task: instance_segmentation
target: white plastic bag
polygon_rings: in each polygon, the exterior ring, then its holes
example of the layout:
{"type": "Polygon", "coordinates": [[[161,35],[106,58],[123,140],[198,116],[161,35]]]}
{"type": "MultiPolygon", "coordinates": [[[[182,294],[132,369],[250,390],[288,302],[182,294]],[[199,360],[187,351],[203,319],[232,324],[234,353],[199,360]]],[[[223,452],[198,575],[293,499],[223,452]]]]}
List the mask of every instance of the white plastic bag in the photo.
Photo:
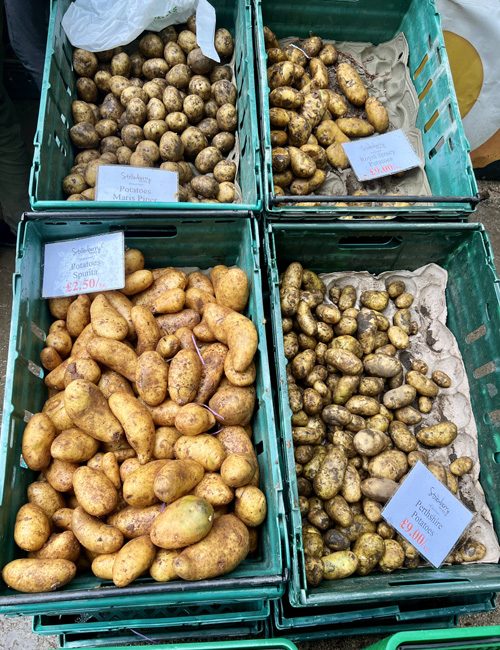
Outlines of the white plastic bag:
{"type": "Polygon", "coordinates": [[[216,19],[216,12],[207,0],[106,0],[75,0],[69,7],[62,20],[62,25],[72,45],[93,52],[103,51],[128,44],[145,30],[159,31],[169,25],[183,23],[196,11],[197,41],[204,55],[218,62],[220,59],[214,47],[214,39],[216,19]]]}

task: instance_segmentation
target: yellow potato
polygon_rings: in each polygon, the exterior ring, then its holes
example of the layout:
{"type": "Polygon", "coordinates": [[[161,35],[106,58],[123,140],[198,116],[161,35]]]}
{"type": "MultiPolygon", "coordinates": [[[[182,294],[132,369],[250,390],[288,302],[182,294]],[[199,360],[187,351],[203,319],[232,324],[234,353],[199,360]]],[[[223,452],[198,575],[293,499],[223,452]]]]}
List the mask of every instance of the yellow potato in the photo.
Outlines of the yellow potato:
{"type": "Polygon", "coordinates": [[[97,518],[90,515],[81,507],[78,507],[73,510],[72,519],[72,530],[81,545],[89,551],[99,554],[104,554],[113,553],[119,550],[123,544],[123,535],[117,528],[106,524],[97,518]]]}
{"type": "Polygon", "coordinates": [[[30,557],[41,559],[59,559],[68,560],[72,562],[76,562],[80,554],[80,545],[74,534],[70,531],[63,531],[65,532],[52,534],[40,550],[30,554],[30,557]]]}
{"type": "Polygon", "coordinates": [[[38,506],[32,503],[27,503],[20,508],[17,514],[14,529],[14,539],[17,545],[24,550],[29,551],[38,551],[47,541],[50,535],[51,529],[50,522],[44,511],[38,506]]]}
{"type": "Polygon", "coordinates": [[[71,525],[73,509],[65,507],[61,507],[52,514],[51,521],[57,528],[61,528],[65,530],[71,530],[71,525]]]}
{"type": "Polygon", "coordinates": [[[120,422],[124,428],[125,434],[130,445],[136,452],[140,463],[145,464],[152,460],[155,436],[155,426],[151,415],[145,405],[140,402],[130,394],[123,392],[115,392],[109,399],[109,407],[114,415],[120,422]]]}
{"type": "Polygon", "coordinates": [[[157,345],[156,350],[160,355],[163,358],[168,361],[178,352],[181,347],[181,344],[179,340],[174,334],[164,336],[159,340],[157,345]]]}
{"type": "MultiPolygon", "coordinates": [[[[117,490],[121,490],[122,484],[121,486],[120,470],[116,453],[111,450],[103,455],[101,462],[101,470],[117,490]]],[[[133,449],[129,448],[122,451],[127,453],[127,458],[131,458],[128,454],[135,454],[133,449]]]]}
{"type": "Polygon", "coordinates": [[[182,436],[175,442],[174,449],[176,458],[181,459],[190,459],[195,461],[202,465],[206,471],[212,472],[218,470],[226,456],[224,449],[218,439],[211,435],[202,435],[193,436],[182,436]]]}
{"type": "Polygon", "coordinates": [[[50,464],[51,458],[50,449],[57,432],[50,418],[44,413],[37,413],[31,417],[24,430],[22,442],[22,454],[27,466],[32,470],[39,471],[45,468],[50,464]]]}
{"type": "Polygon", "coordinates": [[[101,517],[114,511],[118,502],[118,493],[116,488],[103,472],[88,467],[82,466],[77,469],[73,475],[73,488],[78,502],[83,509],[89,514],[96,517],[101,517]]]}
{"type": "Polygon", "coordinates": [[[447,421],[444,421],[428,427],[423,427],[415,434],[418,442],[428,447],[444,447],[450,444],[454,441],[458,434],[458,428],[453,422],[447,421]]]}
{"type": "Polygon", "coordinates": [[[40,360],[44,368],[50,372],[59,366],[63,361],[61,357],[55,348],[49,347],[45,347],[40,354],[40,360]]]}
{"type": "Polygon", "coordinates": [[[168,549],[180,549],[191,545],[203,539],[211,530],[214,519],[214,511],[212,505],[202,498],[190,495],[180,498],[166,507],[164,511],[154,520],[150,533],[152,542],[158,547],[168,549]]]}
{"type": "Polygon", "coordinates": [[[128,327],[128,337],[133,338],[136,334],[134,325],[131,316],[131,312],[133,305],[131,301],[120,291],[107,291],[104,295],[113,308],[126,320],[128,327]]]}
{"type": "Polygon", "coordinates": [[[125,252],[125,274],[128,275],[136,271],[144,269],[145,261],[144,256],[140,250],[136,249],[127,249],[125,252]]]}
{"type": "Polygon", "coordinates": [[[135,352],[124,343],[102,337],[93,337],[87,345],[89,353],[94,360],[114,371],[122,375],[130,381],[135,381],[137,365],[137,356],[135,352]]]}
{"type": "Polygon", "coordinates": [[[370,123],[378,133],[382,133],[386,131],[389,125],[389,117],[386,108],[381,104],[379,100],[370,96],[366,99],[365,108],[367,118],[370,123]]]}
{"type": "Polygon", "coordinates": [[[265,519],[267,512],[266,498],[262,491],[256,486],[247,485],[247,486],[237,488],[235,492],[236,499],[234,512],[240,520],[248,526],[253,527],[260,525],[265,519]]]}
{"type": "Polygon", "coordinates": [[[29,485],[27,491],[28,501],[42,509],[42,510],[50,520],[56,511],[64,507],[65,504],[63,496],[58,492],[46,481],[40,481],[42,480],[33,482],[29,485]]]}
{"type": "Polygon", "coordinates": [[[176,579],[178,577],[174,569],[174,561],[179,555],[179,550],[169,550],[161,548],[157,550],[155,558],[150,568],[150,576],[156,581],[161,582],[165,582],[176,579]]]}
{"type": "Polygon", "coordinates": [[[197,353],[192,350],[180,350],[171,361],[169,369],[168,382],[168,388],[171,399],[178,404],[182,406],[190,402],[195,398],[200,382],[201,377],[202,365],[197,353]]]}
{"type": "Polygon", "coordinates": [[[109,516],[106,523],[114,526],[119,529],[126,538],[135,538],[140,536],[149,534],[154,521],[162,511],[162,504],[154,504],[154,505],[142,508],[136,508],[131,506],[127,506],[116,513],[109,516]]]}
{"type": "Polygon", "coordinates": [[[78,379],[69,384],[64,393],[64,405],[69,416],[75,425],[89,435],[98,440],[105,442],[113,442],[119,440],[123,433],[122,426],[110,410],[107,402],[100,390],[93,384],[85,380],[78,379]]]}
{"type": "Polygon", "coordinates": [[[125,277],[125,287],[121,290],[126,296],[130,296],[138,294],[146,290],[152,285],[154,280],[153,275],[150,270],[139,270],[130,274],[125,277]]]}
{"type": "Polygon", "coordinates": [[[129,332],[128,323],[109,302],[104,294],[99,294],[94,299],[90,307],[91,322],[95,335],[117,340],[122,340],[126,338],[129,332]]]}
{"type": "Polygon", "coordinates": [[[127,542],[117,553],[113,563],[112,576],[115,586],[120,587],[125,587],[149,569],[153,562],[156,554],[156,550],[149,536],[150,535],[143,535],[127,542]]]}
{"type": "Polygon", "coordinates": [[[243,453],[231,453],[224,459],[220,468],[220,474],[225,484],[231,487],[241,487],[246,485],[251,481],[257,470],[257,463],[254,455],[243,453]]]}
{"type": "Polygon", "coordinates": [[[182,327],[186,327],[192,330],[200,321],[200,314],[196,311],[192,309],[186,309],[174,314],[163,314],[157,317],[156,320],[160,328],[161,334],[165,335],[173,334],[182,327]]]}
{"type": "Polygon", "coordinates": [[[65,585],[72,580],[76,573],[76,566],[72,562],[62,559],[29,559],[25,558],[12,561],[5,566],[2,571],[2,575],[3,579],[8,586],[18,591],[26,593],[35,593],[55,590],[65,585]]]}
{"type": "Polygon", "coordinates": [[[110,395],[118,391],[124,391],[133,394],[132,388],[127,380],[120,374],[112,370],[105,370],[101,375],[98,385],[98,387],[101,391],[106,399],[109,399],[110,395]]]}
{"type": "Polygon", "coordinates": [[[128,468],[126,474],[123,478],[123,497],[126,503],[135,508],[146,508],[155,504],[158,500],[154,491],[154,482],[157,475],[164,466],[166,461],[162,460],[152,461],[144,465],[131,464],[129,472],[128,468]]]}
{"type": "Polygon", "coordinates": [[[71,428],[60,433],[54,440],[50,448],[50,453],[53,458],[74,463],[85,462],[91,458],[98,450],[99,444],[96,439],[77,428],[71,428]]]}
{"type": "Polygon", "coordinates": [[[137,354],[140,355],[146,351],[154,351],[161,337],[161,331],[157,322],[148,307],[137,305],[131,309],[131,317],[137,336],[137,347],[136,345],[137,354]]]}
{"type": "Polygon", "coordinates": [[[79,336],[84,329],[90,322],[90,310],[91,302],[88,295],[80,295],[69,305],[66,317],[66,323],[67,329],[70,335],[75,338],[79,336]]]}
{"type": "Polygon", "coordinates": [[[97,363],[91,359],[83,358],[77,358],[67,365],[66,368],[63,379],[64,387],[76,379],[85,379],[95,384],[98,384],[101,374],[100,368],[97,363]]]}
{"type": "Polygon", "coordinates": [[[173,288],[165,291],[156,298],[153,304],[153,313],[166,314],[176,313],[183,310],[186,299],[186,294],[182,288],[173,288]]]}
{"type": "Polygon", "coordinates": [[[234,515],[228,514],[216,519],[210,532],[203,540],[183,550],[174,561],[174,569],[178,576],[187,580],[199,580],[213,578],[231,572],[245,559],[249,551],[249,534],[245,525],[234,515]]]}
{"type": "Polygon", "coordinates": [[[363,82],[354,67],[347,63],[339,63],[336,69],[337,79],[340,88],[342,92],[353,105],[358,106],[363,106],[368,98],[368,92],[363,82]]]}
{"type": "Polygon", "coordinates": [[[219,388],[210,400],[209,405],[214,413],[217,420],[227,426],[232,426],[237,425],[244,426],[250,423],[253,413],[255,402],[255,389],[252,387],[241,387],[229,385],[219,388]]]}
{"type": "Polygon", "coordinates": [[[224,267],[225,272],[216,276],[216,281],[212,278],[216,299],[219,304],[238,312],[243,311],[247,304],[249,293],[249,287],[247,275],[243,270],[237,267],[229,268],[224,267]]]}
{"type": "Polygon", "coordinates": [[[52,487],[59,492],[68,492],[72,490],[72,481],[74,473],[78,467],[77,464],[54,459],[50,465],[45,471],[45,477],[52,487]]]}
{"type": "Polygon", "coordinates": [[[335,580],[348,577],[356,571],[358,567],[358,558],[352,551],[346,550],[341,550],[322,557],[321,560],[323,567],[323,577],[328,580],[335,580]]]}
{"type": "Polygon", "coordinates": [[[168,399],[160,405],[154,407],[146,405],[153,419],[154,424],[157,426],[173,426],[175,422],[175,418],[180,408],[178,404],[172,400],[168,399]]]}
{"type": "Polygon", "coordinates": [[[173,427],[167,426],[163,426],[156,429],[155,441],[153,454],[156,459],[174,459],[174,444],[181,435],[179,431],[173,427]]]}
{"type": "Polygon", "coordinates": [[[201,353],[204,361],[204,363],[201,368],[201,376],[199,386],[194,401],[198,403],[205,403],[215,392],[223,375],[225,360],[228,350],[226,346],[220,343],[215,343],[204,347],[201,353]]]}
{"type": "Polygon", "coordinates": [[[158,352],[154,351],[145,351],[139,356],[137,364],[136,385],[139,395],[146,404],[153,406],[157,406],[166,400],[168,385],[168,366],[158,352]]]}
{"type": "Polygon", "coordinates": [[[198,404],[190,403],[181,407],[175,419],[175,428],[184,436],[196,436],[211,429],[216,423],[214,415],[207,409],[198,404]]]}
{"type": "Polygon", "coordinates": [[[338,118],[336,122],[338,127],[343,131],[343,133],[349,137],[364,137],[372,135],[375,131],[374,127],[364,119],[352,117],[354,118],[338,118]]]}
{"type": "Polygon", "coordinates": [[[52,316],[57,319],[66,319],[67,313],[69,306],[73,301],[75,297],[62,297],[58,298],[49,298],[49,309],[52,316]]]}
{"type": "Polygon", "coordinates": [[[192,460],[170,460],[160,461],[164,463],[154,480],[154,492],[157,498],[168,504],[189,493],[203,478],[204,470],[200,464],[192,460]]]}
{"type": "Polygon", "coordinates": [[[97,577],[103,580],[112,580],[113,574],[113,567],[114,563],[117,553],[114,553],[98,555],[93,559],[91,566],[92,573],[97,577]]]}

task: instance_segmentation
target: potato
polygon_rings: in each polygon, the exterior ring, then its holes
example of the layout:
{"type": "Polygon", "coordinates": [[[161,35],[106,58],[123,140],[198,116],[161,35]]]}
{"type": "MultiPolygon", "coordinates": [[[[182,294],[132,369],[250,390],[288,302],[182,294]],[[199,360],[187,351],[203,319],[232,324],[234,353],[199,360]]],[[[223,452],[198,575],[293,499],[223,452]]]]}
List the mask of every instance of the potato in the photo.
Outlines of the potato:
{"type": "Polygon", "coordinates": [[[195,488],[193,493],[197,496],[206,500],[215,508],[223,507],[232,502],[234,497],[233,489],[226,484],[218,473],[206,473],[202,479],[195,488]]]}
{"type": "Polygon", "coordinates": [[[370,123],[363,119],[353,117],[351,118],[338,118],[336,122],[338,127],[348,136],[356,138],[361,137],[371,136],[375,131],[374,127],[370,123]]]}
{"type": "Polygon", "coordinates": [[[195,161],[195,165],[198,171],[203,174],[209,173],[213,171],[215,167],[222,159],[222,155],[216,147],[211,146],[204,149],[197,154],[195,161]]]}
{"type": "Polygon", "coordinates": [[[154,78],[163,77],[166,75],[169,70],[168,64],[163,58],[155,57],[157,58],[152,58],[145,61],[142,67],[142,73],[145,78],[149,80],[153,80],[154,78]]]}
{"type": "Polygon", "coordinates": [[[73,69],[78,76],[91,78],[96,74],[98,66],[98,60],[95,54],[84,49],[76,48],[73,52],[73,69]]]}
{"type": "Polygon", "coordinates": [[[128,441],[132,448],[136,451],[139,462],[143,465],[151,461],[153,453],[155,434],[155,426],[151,415],[145,406],[134,397],[125,392],[114,392],[109,399],[109,407],[112,412],[121,423],[123,427],[128,441]]]}
{"type": "Polygon", "coordinates": [[[161,461],[163,465],[154,480],[154,492],[157,498],[166,503],[171,503],[190,492],[201,480],[204,474],[204,470],[202,466],[193,460],[184,459],[182,460],[169,460],[161,461]]]}
{"type": "Polygon", "coordinates": [[[33,482],[29,485],[27,491],[28,501],[41,509],[50,520],[55,512],[64,506],[64,500],[62,495],[58,492],[46,481],[40,481],[42,480],[33,482]]]}
{"type": "Polygon", "coordinates": [[[117,553],[116,553],[98,555],[93,559],[91,567],[92,573],[97,577],[103,580],[112,580],[113,571],[113,567],[114,563],[117,553]]]}
{"type": "Polygon", "coordinates": [[[364,358],[364,365],[365,371],[370,375],[385,378],[391,378],[397,375],[401,370],[401,363],[396,359],[387,355],[381,354],[371,354],[364,358]]]}
{"type": "Polygon", "coordinates": [[[438,386],[442,388],[449,388],[452,384],[450,377],[444,372],[439,370],[435,370],[432,374],[431,378],[434,383],[438,386]]]}
{"type": "Polygon", "coordinates": [[[400,387],[390,390],[384,394],[383,403],[388,409],[398,409],[407,406],[413,402],[416,396],[416,391],[414,387],[408,384],[402,384],[400,387]]]}
{"type": "Polygon", "coordinates": [[[190,495],[182,497],[170,505],[154,520],[151,530],[151,539],[156,546],[167,549],[177,549],[189,546],[204,538],[211,530],[214,518],[214,511],[212,505],[200,497],[190,495]]]}
{"type": "Polygon", "coordinates": [[[364,496],[378,502],[384,503],[392,497],[398,488],[398,484],[393,480],[386,478],[369,478],[362,481],[361,486],[361,490],[364,496]]]}
{"type": "Polygon", "coordinates": [[[120,101],[123,107],[127,107],[131,100],[135,98],[140,98],[145,105],[149,102],[149,95],[140,87],[132,85],[127,85],[123,90],[120,95],[120,101]]]}
{"type": "Polygon", "coordinates": [[[225,103],[217,110],[216,117],[217,123],[220,130],[226,132],[234,132],[236,129],[238,124],[237,117],[237,111],[234,105],[229,103],[225,103]]]}
{"type": "Polygon", "coordinates": [[[420,413],[415,409],[411,406],[407,406],[399,409],[396,409],[394,413],[396,417],[396,419],[408,425],[414,425],[419,423],[422,418],[420,413]]]}
{"type": "Polygon", "coordinates": [[[135,459],[130,459],[122,464],[121,468],[121,472],[126,463],[130,463],[130,472],[127,466],[126,476],[122,476],[123,482],[123,497],[126,503],[133,508],[146,508],[155,504],[158,500],[154,492],[154,483],[156,476],[165,464],[165,460],[152,461],[144,465],[136,465],[135,459]]]}
{"type": "Polygon", "coordinates": [[[126,345],[124,343],[102,337],[93,337],[88,344],[88,351],[93,359],[113,370],[131,381],[135,381],[137,365],[137,356],[135,352],[126,345]]]}
{"type": "Polygon", "coordinates": [[[439,391],[439,387],[433,380],[426,377],[421,373],[411,369],[406,376],[406,382],[415,388],[419,394],[428,397],[435,397],[439,391]]]}
{"type": "Polygon", "coordinates": [[[158,549],[154,560],[150,568],[150,576],[156,581],[161,582],[165,582],[176,579],[177,575],[173,566],[174,560],[179,556],[179,551],[175,550],[158,549]]]}
{"type": "Polygon", "coordinates": [[[390,450],[384,451],[372,459],[368,465],[368,470],[371,476],[377,478],[390,479],[397,482],[406,473],[408,468],[406,456],[401,450],[391,449],[390,450]]]}
{"type": "Polygon", "coordinates": [[[37,413],[31,417],[24,430],[22,442],[22,456],[28,468],[39,471],[49,466],[51,459],[50,449],[52,443],[56,436],[56,429],[50,418],[44,413],[37,413]]]}
{"type": "Polygon", "coordinates": [[[147,270],[139,270],[130,274],[125,277],[125,287],[121,291],[127,296],[134,295],[143,291],[153,284],[153,277],[151,272],[147,270]]]}
{"type": "Polygon", "coordinates": [[[340,88],[343,93],[352,104],[356,106],[363,106],[368,98],[368,92],[363,82],[354,67],[347,63],[339,63],[336,69],[337,80],[340,88]]]}
{"type": "Polygon", "coordinates": [[[328,580],[333,580],[345,578],[351,575],[357,570],[359,561],[355,553],[348,550],[342,550],[323,556],[321,560],[323,567],[323,577],[328,580]]]}
{"type": "Polygon", "coordinates": [[[234,49],[234,44],[233,37],[227,29],[223,28],[218,28],[215,33],[215,38],[214,42],[217,53],[224,59],[228,59],[232,56],[234,49]]]}
{"type": "Polygon", "coordinates": [[[235,515],[227,514],[216,519],[210,532],[203,540],[183,550],[174,561],[174,569],[180,578],[188,580],[198,580],[207,579],[226,574],[233,570],[245,559],[249,551],[249,535],[246,527],[235,515]]]}
{"type": "Polygon", "coordinates": [[[457,426],[453,422],[447,421],[443,421],[428,427],[421,428],[416,434],[417,441],[422,444],[428,447],[444,447],[450,444],[454,441],[458,434],[457,426]]]}
{"type": "Polygon", "coordinates": [[[167,394],[168,383],[168,366],[156,351],[144,351],[138,359],[136,375],[136,384],[139,395],[145,403],[152,406],[156,406],[164,402],[167,394]]]}
{"type": "Polygon", "coordinates": [[[379,100],[374,97],[369,96],[366,100],[365,105],[365,109],[368,121],[374,128],[377,133],[382,133],[386,131],[389,125],[389,117],[386,108],[381,104],[379,100]]]}
{"type": "Polygon", "coordinates": [[[52,534],[40,550],[30,553],[30,557],[38,559],[49,559],[47,560],[60,559],[75,562],[78,560],[80,553],[80,546],[74,534],[70,531],[63,531],[65,532],[52,534]]]}
{"type": "Polygon", "coordinates": [[[322,499],[326,500],[331,499],[339,492],[342,486],[347,465],[347,459],[343,451],[339,448],[334,447],[326,455],[313,481],[315,493],[322,499]]]}
{"type": "Polygon", "coordinates": [[[78,100],[74,100],[71,105],[73,120],[75,124],[83,122],[94,124],[95,120],[93,112],[91,107],[86,101],[78,100]]]}
{"type": "Polygon", "coordinates": [[[115,586],[120,587],[124,587],[132,582],[150,568],[155,558],[156,550],[148,534],[144,535],[128,541],[117,553],[113,563],[112,576],[115,586]]]}
{"type": "Polygon", "coordinates": [[[232,426],[237,425],[244,426],[248,424],[251,420],[255,403],[255,389],[252,387],[242,387],[229,385],[218,389],[209,401],[209,405],[218,421],[222,421],[225,426],[232,426]]]}
{"type": "Polygon", "coordinates": [[[50,522],[48,516],[39,506],[32,503],[27,503],[20,508],[17,514],[14,529],[14,540],[19,547],[26,551],[37,551],[42,548],[49,538],[51,530],[50,522]]]}
{"type": "Polygon", "coordinates": [[[62,432],[54,439],[50,448],[50,454],[56,459],[73,463],[85,462],[91,458],[97,452],[99,445],[96,439],[77,428],[72,428],[62,432]]]}
{"type": "Polygon", "coordinates": [[[105,442],[115,442],[122,436],[123,430],[119,422],[112,414],[104,397],[99,389],[89,381],[81,379],[77,379],[67,386],[64,393],[64,406],[73,423],[89,435],[98,440],[105,442]]]}
{"type": "Polygon", "coordinates": [[[459,557],[462,562],[477,562],[484,558],[486,554],[486,547],[480,542],[476,540],[467,540],[467,542],[460,547],[457,552],[459,557]]]}
{"type": "Polygon", "coordinates": [[[121,52],[114,55],[111,60],[111,73],[114,75],[121,75],[125,77],[129,77],[131,68],[131,62],[129,56],[125,52],[121,52]]]}
{"type": "Polygon", "coordinates": [[[61,357],[55,348],[49,347],[45,347],[40,354],[40,360],[43,366],[46,370],[51,371],[58,367],[63,361],[61,357]]]}
{"type": "Polygon", "coordinates": [[[234,511],[237,517],[246,525],[250,527],[255,527],[261,524],[265,519],[267,512],[266,498],[259,488],[251,485],[246,485],[248,486],[236,488],[235,494],[236,498],[234,511]]]}
{"type": "Polygon", "coordinates": [[[269,99],[271,106],[292,110],[296,110],[300,108],[304,101],[302,94],[297,90],[289,86],[285,86],[278,88],[276,88],[270,92],[269,99]]]}
{"type": "Polygon", "coordinates": [[[83,330],[90,322],[90,306],[91,302],[88,295],[80,295],[70,304],[67,311],[66,322],[68,333],[73,337],[79,336],[83,330]]]}
{"type": "Polygon", "coordinates": [[[237,488],[248,484],[256,473],[257,467],[256,459],[253,455],[245,453],[233,453],[225,457],[220,468],[220,472],[222,479],[226,485],[237,488]]]}
{"type": "Polygon", "coordinates": [[[24,593],[35,593],[52,591],[65,585],[73,579],[76,573],[76,567],[74,563],[64,559],[31,559],[25,558],[12,561],[5,565],[2,571],[2,577],[5,583],[11,588],[24,593]]]}
{"type": "Polygon", "coordinates": [[[121,133],[121,137],[124,145],[131,150],[135,150],[138,143],[144,140],[145,135],[143,130],[140,126],[133,124],[128,124],[122,128],[121,133]]]}
{"type": "Polygon", "coordinates": [[[96,147],[99,143],[100,139],[98,133],[97,133],[93,124],[89,122],[84,122],[82,121],[70,128],[70,138],[75,146],[81,149],[91,149],[96,147]]]}
{"type": "Polygon", "coordinates": [[[233,134],[228,132],[220,132],[215,135],[212,140],[212,145],[219,149],[223,154],[228,154],[234,148],[235,142],[235,138],[233,134]]]}
{"type": "Polygon", "coordinates": [[[64,393],[61,392],[48,399],[43,408],[43,412],[49,417],[56,430],[61,431],[69,428],[73,426],[73,423],[66,410],[64,399],[64,393]]]}
{"type": "Polygon", "coordinates": [[[187,88],[191,79],[192,75],[191,69],[185,64],[180,63],[173,66],[167,73],[165,77],[169,85],[174,87],[178,89],[182,89],[187,88]]]}
{"type": "Polygon", "coordinates": [[[195,397],[200,383],[201,375],[201,363],[197,353],[192,350],[180,350],[171,361],[168,378],[168,388],[170,396],[175,402],[181,406],[191,402],[195,397]]]}
{"type": "Polygon", "coordinates": [[[104,294],[98,294],[90,306],[90,315],[93,330],[97,336],[118,340],[122,340],[126,338],[129,332],[128,322],[111,306],[104,294]]]}
{"type": "Polygon", "coordinates": [[[335,348],[330,348],[326,353],[325,358],[328,364],[332,365],[339,369],[343,374],[350,375],[360,375],[363,369],[363,365],[359,358],[354,353],[347,350],[335,348]]]}
{"type": "Polygon", "coordinates": [[[455,476],[460,477],[467,473],[471,472],[474,465],[473,461],[470,457],[466,456],[461,457],[457,458],[450,464],[449,468],[451,473],[455,476]]]}
{"type": "MultiPolygon", "coordinates": [[[[136,349],[138,354],[141,355],[147,351],[153,351],[156,347],[161,336],[161,331],[156,320],[149,310],[145,307],[140,305],[135,305],[130,312],[130,316],[135,330],[137,334],[137,344],[136,349]]],[[[135,369],[135,375],[137,375],[137,366],[135,369]]]]}
{"type": "Polygon", "coordinates": [[[76,497],[80,505],[87,513],[96,517],[101,517],[112,512],[116,508],[118,501],[118,494],[115,487],[105,474],[89,467],[82,466],[77,469],[73,475],[73,486],[76,497]]]}

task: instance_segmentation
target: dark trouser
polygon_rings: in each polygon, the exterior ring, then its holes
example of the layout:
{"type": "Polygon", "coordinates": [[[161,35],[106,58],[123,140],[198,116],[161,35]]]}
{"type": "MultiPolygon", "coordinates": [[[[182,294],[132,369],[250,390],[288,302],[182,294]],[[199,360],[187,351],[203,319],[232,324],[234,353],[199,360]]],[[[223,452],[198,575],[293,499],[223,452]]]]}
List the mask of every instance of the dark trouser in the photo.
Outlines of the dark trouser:
{"type": "MultiPolygon", "coordinates": [[[[3,83],[3,51],[0,55],[0,201],[3,219],[14,233],[23,212],[29,209],[28,191],[30,160],[23,141],[21,129],[17,120],[14,106],[8,95],[3,83]]],[[[3,31],[3,5],[5,5],[10,42],[18,57],[32,75],[36,83],[40,88],[43,74],[48,4],[45,0],[0,0],[0,36],[3,31]]]]}

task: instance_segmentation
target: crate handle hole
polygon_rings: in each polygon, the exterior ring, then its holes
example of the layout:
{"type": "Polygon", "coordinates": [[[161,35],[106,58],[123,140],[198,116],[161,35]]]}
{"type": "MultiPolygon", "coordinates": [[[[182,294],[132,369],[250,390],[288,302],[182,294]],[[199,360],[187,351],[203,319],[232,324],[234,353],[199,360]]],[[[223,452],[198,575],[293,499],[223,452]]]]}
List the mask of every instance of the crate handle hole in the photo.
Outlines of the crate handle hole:
{"type": "Polygon", "coordinates": [[[455,122],[455,119],[451,103],[447,103],[449,104],[447,105],[450,117],[451,122],[455,122]]]}
{"type": "Polygon", "coordinates": [[[452,138],[449,138],[448,140],[448,144],[450,151],[452,151],[454,150],[454,146],[452,138]]]}
{"type": "Polygon", "coordinates": [[[439,63],[440,64],[442,64],[442,58],[441,47],[437,47],[436,52],[439,63]]]}
{"type": "Polygon", "coordinates": [[[264,449],[263,441],[259,441],[254,445],[255,447],[256,455],[259,455],[263,453],[264,449]]]}
{"type": "Polygon", "coordinates": [[[485,305],[486,316],[489,321],[491,320],[491,316],[489,304],[490,303],[486,302],[485,305]]]}
{"type": "Polygon", "coordinates": [[[438,109],[436,109],[429,120],[426,123],[424,127],[424,132],[427,133],[431,128],[438,118],[439,117],[439,113],[438,109]]]}
{"type": "Polygon", "coordinates": [[[384,248],[388,249],[393,248],[397,248],[401,245],[402,239],[399,237],[392,237],[382,236],[380,237],[348,237],[340,238],[338,244],[338,248],[349,249],[365,249],[384,248]]]}
{"type": "Polygon", "coordinates": [[[420,63],[415,70],[413,76],[415,80],[421,73],[426,64],[429,59],[429,58],[428,54],[425,54],[425,55],[420,63]]]}
{"type": "Polygon", "coordinates": [[[422,101],[428,93],[433,84],[432,78],[431,80],[430,78],[418,96],[419,100],[422,101]]]}
{"type": "Polygon", "coordinates": [[[157,237],[172,238],[177,236],[177,227],[173,225],[167,225],[157,229],[148,229],[130,228],[125,225],[110,228],[113,231],[125,231],[127,238],[132,237],[142,238],[143,237],[157,237]]]}
{"type": "Polygon", "coordinates": [[[441,137],[436,143],[433,148],[429,151],[429,156],[428,154],[429,159],[432,159],[442,147],[444,143],[444,138],[442,135],[441,137]]]}

